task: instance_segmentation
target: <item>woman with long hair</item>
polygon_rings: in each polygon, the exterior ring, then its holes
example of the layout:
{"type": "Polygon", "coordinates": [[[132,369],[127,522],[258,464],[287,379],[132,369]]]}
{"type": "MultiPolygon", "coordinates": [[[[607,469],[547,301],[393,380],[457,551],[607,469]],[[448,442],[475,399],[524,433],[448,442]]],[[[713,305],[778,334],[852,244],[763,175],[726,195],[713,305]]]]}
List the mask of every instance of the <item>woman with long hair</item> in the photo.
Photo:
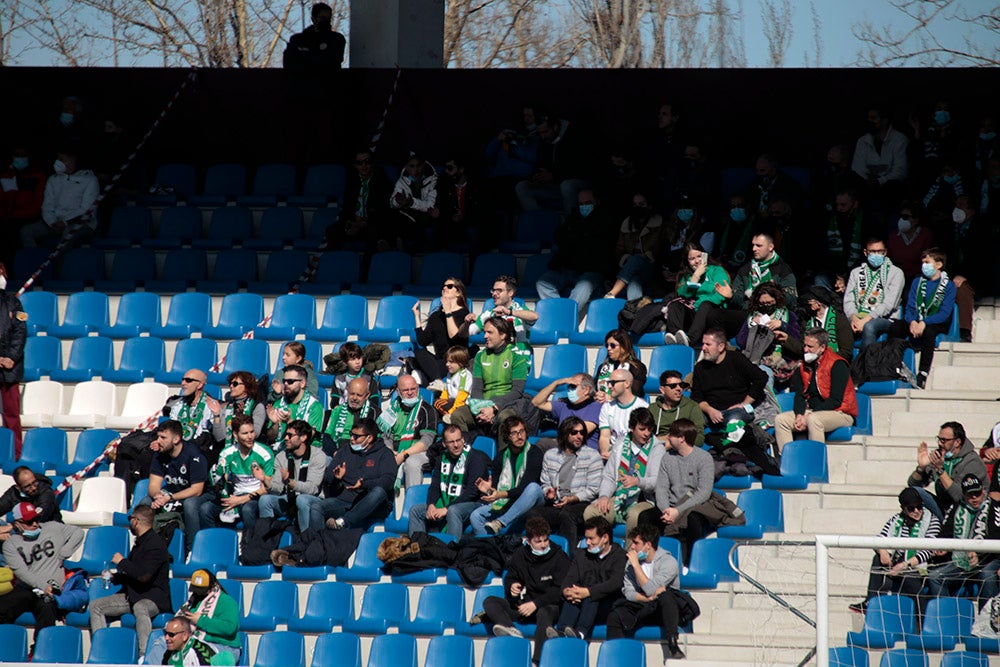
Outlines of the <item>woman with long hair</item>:
{"type": "Polygon", "coordinates": [[[446,353],[452,347],[468,347],[468,328],[462,326],[469,312],[465,285],[459,278],[449,277],[442,283],[440,302],[440,306],[429,314],[425,323],[421,322],[419,300],[413,307],[417,347],[414,345],[413,370],[418,371],[422,377],[417,377],[418,381],[425,386],[430,382],[447,376],[446,353]]]}
{"type": "Polygon", "coordinates": [[[599,401],[604,402],[608,401],[610,395],[608,381],[612,372],[619,369],[628,370],[633,376],[632,391],[637,397],[645,395],[644,385],[647,375],[647,369],[638,356],[633,346],[632,341],[627,331],[620,329],[616,329],[608,332],[605,337],[605,346],[607,353],[606,361],[599,367],[595,376],[598,392],[595,397],[599,401]]]}
{"type": "Polygon", "coordinates": [[[667,331],[664,337],[665,344],[679,344],[700,347],[702,335],[713,312],[725,307],[726,299],[724,293],[729,284],[729,276],[723,267],[713,260],[698,242],[688,242],[683,249],[683,258],[676,280],[676,298],[668,303],[665,316],[667,331]]]}

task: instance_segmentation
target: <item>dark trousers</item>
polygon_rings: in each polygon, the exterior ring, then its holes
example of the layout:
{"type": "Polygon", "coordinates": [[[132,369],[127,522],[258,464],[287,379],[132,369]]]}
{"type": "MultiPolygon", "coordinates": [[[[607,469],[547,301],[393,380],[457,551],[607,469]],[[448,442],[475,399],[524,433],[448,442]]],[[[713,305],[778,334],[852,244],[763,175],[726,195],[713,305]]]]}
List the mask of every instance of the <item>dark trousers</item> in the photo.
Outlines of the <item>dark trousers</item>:
{"type": "Polygon", "coordinates": [[[877,553],[873,558],[871,571],[868,584],[867,599],[871,599],[880,595],[891,594],[897,594],[909,596],[915,599],[923,587],[924,577],[911,572],[905,572],[899,575],[892,576],[887,573],[888,568],[882,565],[877,553]]]}
{"type": "Polygon", "coordinates": [[[557,624],[557,628],[564,629],[569,626],[581,633],[588,638],[595,624],[607,618],[615,603],[620,598],[613,596],[609,596],[596,601],[591,598],[587,598],[578,603],[563,602],[557,624]]]}
{"type": "Polygon", "coordinates": [[[709,322],[714,316],[714,311],[720,310],[715,304],[708,302],[702,303],[696,310],[689,308],[679,300],[669,303],[666,318],[667,331],[673,333],[679,330],[683,330],[687,333],[691,347],[700,348],[703,333],[708,327],[709,322]]]}
{"type": "Polygon", "coordinates": [[[533,621],[536,623],[535,642],[532,660],[536,664],[540,662],[542,647],[546,639],[546,628],[554,626],[555,621],[559,614],[559,605],[543,605],[538,607],[535,613],[529,616],[521,616],[514,603],[506,599],[494,596],[484,599],[484,611],[491,622],[497,625],[513,626],[515,622],[529,623],[533,621]]]}
{"type": "MultiPolygon", "coordinates": [[[[691,553],[694,543],[714,530],[716,526],[703,515],[695,511],[690,511],[686,517],[686,527],[675,532],[668,532],[669,536],[677,538],[681,544],[682,552],[682,560],[684,565],[690,565],[691,553]]],[[[638,518],[638,525],[646,523],[656,526],[658,530],[662,530],[665,526],[661,518],[663,511],[657,508],[652,508],[641,513],[638,518]]]]}
{"type": "MultiPolygon", "coordinates": [[[[933,360],[935,349],[935,339],[938,334],[946,334],[950,327],[950,319],[941,324],[927,324],[921,337],[911,340],[920,350],[919,372],[929,373],[933,360]]],[[[888,338],[905,339],[910,339],[909,322],[902,320],[893,321],[887,334],[888,338]]]]}
{"type": "Polygon", "coordinates": [[[0,383],[0,401],[2,401],[2,408],[3,426],[12,430],[14,438],[15,459],[20,459],[22,448],[22,432],[20,416],[21,403],[19,383],[0,383]]]}
{"type": "Polygon", "coordinates": [[[548,505],[531,510],[526,517],[539,516],[547,521],[553,532],[566,538],[569,548],[569,555],[572,556],[576,549],[579,541],[579,533],[584,521],[583,516],[590,503],[584,502],[578,502],[559,508],[548,505]]]}
{"type": "Polygon", "coordinates": [[[413,364],[415,370],[419,370],[425,377],[428,382],[444,378],[447,373],[443,357],[440,359],[426,349],[418,347],[414,349],[413,364]]]}
{"type": "Polygon", "coordinates": [[[57,616],[57,604],[53,598],[46,596],[38,596],[30,589],[21,585],[15,585],[12,591],[0,598],[0,624],[13,624],[20,615],[25,612],[31,612],[35,618],[36,636],[39,629],[55,625],[57,616]]]}
{"type": "Polygon", "coordinates": [[[667,590],[659,595],[655,600],[648,602],[620,601],[611,611],[607,620],[607,640],[626,637],[634,634],[635,629],[644,625],[657,625],[661,627],[667,637],[678,636],[679,611],[676,601],[671,592],[667,590]]]}

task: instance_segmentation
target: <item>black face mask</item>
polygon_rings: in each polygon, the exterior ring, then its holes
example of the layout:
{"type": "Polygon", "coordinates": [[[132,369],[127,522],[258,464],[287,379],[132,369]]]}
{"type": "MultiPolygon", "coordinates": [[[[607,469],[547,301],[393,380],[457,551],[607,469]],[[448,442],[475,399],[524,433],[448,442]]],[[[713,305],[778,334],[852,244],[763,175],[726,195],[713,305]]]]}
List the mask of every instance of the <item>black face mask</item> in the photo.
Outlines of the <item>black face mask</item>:
{"type": "Polygon", "coordinates": [[[776,310],[776,305],[762,305],[757,307],[757,311],[762,314],[768,315],[772,315],[776,310]]]}

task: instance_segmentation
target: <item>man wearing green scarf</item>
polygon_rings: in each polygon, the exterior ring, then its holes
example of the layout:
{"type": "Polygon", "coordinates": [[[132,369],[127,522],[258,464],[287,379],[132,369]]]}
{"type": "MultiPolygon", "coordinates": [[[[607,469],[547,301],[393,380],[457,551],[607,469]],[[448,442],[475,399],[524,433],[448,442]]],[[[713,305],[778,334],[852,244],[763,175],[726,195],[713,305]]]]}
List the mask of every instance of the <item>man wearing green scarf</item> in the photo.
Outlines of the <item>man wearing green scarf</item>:
{"type": "Polygon", "coordinates": [[[973,444],[967,437],[963,426],[960,422],[950,421],[941,425],[937,438],[938,449],[932,452],[926,442],[921,442],[918,448],[917,466],[906,482],[909,486],[917,489],[921,496],[924,505],[941,520],[951,506],[962,501],[963,497],[960,482],[969,474],[974,474],[984,485],[987,478],[986,466],[977,453],[973,444]],[[923,487],[934,483],[933,493],[923,487]]]}
{"type": "Polygon", "coordinates": [[[791,267],[776,252],[773,237],[766,233],[757,233],[751,241],[752,260],[737,272],[730,289],[720,292],[729,299],[727,308],[715,310],[709,321],[709,328],[722,326],[730,337],[734,336],[746,318],[750,295],[757,286],[768,281],[778,284],[785,294],[788,309],[794,307],[797,299],[797,282],[791,267]]]}
{"type": "MultiPolygon", "coordinates": [[[[941,538],[967,539],[986,539],[986,523],[989,505],[986,498],[986,490],[982,481],[974,474],[964,475],[961,482],[962,501],[953,505],[946,513],[942,523],[941,538]]],[[[986,554],[981,555],[974,551],[952,551],[949,556],[949,561],[934,570],[927,579],[928,598],[954,595],[968,583],[980,583],[982,573],[981,560],[986,554]]]]}
{"type": "Polygon", "coordinates": [[[499,431],[500,438],[506,443],[506,448],[499,451],[493,461],[490,479],[476,479],[475,483],[482,496],[483,505],[475,510],[469,518],[475,535],[485,535],[498,534],[534,507],[543,504],[544,498],[539,482],[544,454],[541,449],[527,442],[527,430],[524,420],[514,414],[502,422],[499,431]]]}
{"type": "Polygon", "coordinates": [[[877,341],[880,335],[887,332],[892,323],[891,318],[901,302],[905,285],[904,273],[887,257],[887,247],[885,241],[879,238],[872,238],[867,241],[864,252],[864,263],[850,271],[843,300],[845,314],[849,319],[854,334],[861,337],[861,350],[877,341]]]}

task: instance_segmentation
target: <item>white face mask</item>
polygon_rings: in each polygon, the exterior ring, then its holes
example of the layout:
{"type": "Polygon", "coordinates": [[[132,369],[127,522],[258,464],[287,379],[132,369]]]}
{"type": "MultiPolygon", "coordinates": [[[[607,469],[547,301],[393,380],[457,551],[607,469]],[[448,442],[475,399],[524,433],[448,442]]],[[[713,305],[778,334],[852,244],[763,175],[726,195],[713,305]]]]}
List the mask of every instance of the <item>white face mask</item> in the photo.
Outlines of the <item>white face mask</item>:
{"type": "Polygon", "coordinates": [[[56,160],[53,164],[53,169],[56,174],[61,175],[65,174],[67,170],[67,166],[64,162],[60,160],[56,160]]]}
{"type": "Polygon", "coordinates": [[[803,356],[805,363],[813,363],[818,359],[819,355],[813,352],[806,352],[803,356]]]}
{"type": "Polygon", "coordinates": [[[0,274],[0,290],[5,290],[7,286],[7,279],[5,275],[0,274]]]}
{"type": "Polygon", "coordinates": [[[964,210],[957,207],[953,209],[952,216],[953,222],[957,224],[961,224],[965,222],[967,218],[967,216],[964,210]]]}
{"type": "Polygon", "coordinates": [[[898,221],[898,230],[903,233],[909,232],[912,228],[912,224],[910,220],[900,218],[898,221]]]}

